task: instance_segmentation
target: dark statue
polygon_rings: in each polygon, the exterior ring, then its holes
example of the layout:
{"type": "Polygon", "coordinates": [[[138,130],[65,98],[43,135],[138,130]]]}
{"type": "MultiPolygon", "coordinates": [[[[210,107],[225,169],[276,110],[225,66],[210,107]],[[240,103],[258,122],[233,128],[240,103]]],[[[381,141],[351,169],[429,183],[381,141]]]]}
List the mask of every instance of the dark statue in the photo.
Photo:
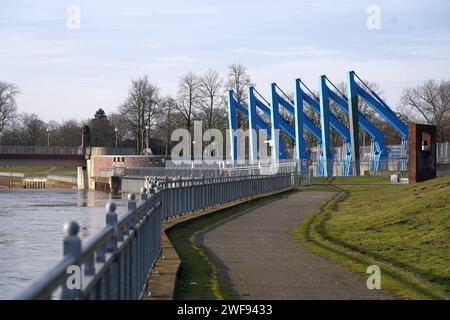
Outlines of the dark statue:
{"type": "Polygon", "coordinates": [[[88,125],[86,125],[83,127],[82,136],[82,142],[81,147],[85,148],[86,147],[90,147],[91,145],[91,141],[90,130],[88,125]]]}

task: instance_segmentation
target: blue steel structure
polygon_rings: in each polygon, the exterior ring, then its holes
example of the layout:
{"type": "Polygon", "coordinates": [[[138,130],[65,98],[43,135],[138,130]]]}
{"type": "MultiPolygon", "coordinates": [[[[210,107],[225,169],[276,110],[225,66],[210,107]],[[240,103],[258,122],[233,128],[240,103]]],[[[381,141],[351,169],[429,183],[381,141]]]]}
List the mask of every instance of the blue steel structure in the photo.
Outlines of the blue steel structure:
{"type": "MultiPolygon", "coordinates": [[[[380,168],[380,160],[385,160],[387,157],[387,153],[384,146],[384,140],[383,135],[379,129],[369,122],[362,112],[358,110],[358,123],[371,137],[374,149],[370,162],[370,171],[378,171],[380,168]]],[[[321,104],[321,114],[331,114],[329,106],[330,99],[334,101],[340,109],[341,108],[349,116],[349,111],[348,98],[336,88],[332,82],[323,74],[319,79],[319,93],[321,104]],[[328,87],[327,82],[334,88],[337,92],[333,91],[328,87]]],[[[329,130],[325,127],[329,127],[329,121],[324,120],[321,124],[322,128],[322,135],[329,135],[329,130]]],[[[329,159],[327,156],[324,160],[329,164],[328,167],[329,170],[332,165],[333,156],[331,154],[329,159]]],[[[348,167],[347,170],[350,170],[350,166],[351,162],[347,162],[344,166],[348,167]]],[[[324,175],[328,175],[326,171],[324,175]]],[[[327,141],[329,142],[329,137],[327,141]]]]}
{"type": "MultiPolygon", "coordinates": [[[[273,144],[273,158],[278,159],[284,159],[286,155],[282,140],[279,134],[279,130],[283,130],[287,135],[295,141],[300,134],[296,134],[295,130],[279,112],[280,104],[290,114],[296,119],[294,103],[281,96],[275,88],[277,84],[273,84],[274,91],[272,95],[272,102],[271,104],[260,95],[253,86],[248,89],[248,105],[244,103],[239,103],[232,90],[228,90],[228,107],[230,128],[235,128],[230,131],[231,150],[232,148],[231,158],[237,161],[237,138],[234,131],[236,127],[237,111],[249,120],[249,129],[253,129],[250,134],[249,139],[249,160],[257,160],[257,152],[256,148],[257,142],[256,131],[257,129],[266,131],[268,138],[277,137],[278,144],[273,144]],[[271,119],[271,125],[267,124],[258,114],[258,110],[271,119]],[[272,107],[277,105],[277,109],[272,107]],[[277,111],[273,112],[274,108],[277,111]]],[[[320,129],[316,127],[310,118],[304,115],[304,127],[320,140],[320,129]]],[[[308,159],[309,155],[306,151],[303,134],[301,134],[302,148],[302,152],[298,154],[297,159],[308,159]]]]}
{"type": "MultiPolygon", "coordinates": [[[[350,163],[352,154],[351,151],[350,137],[350,133],[348,129],[340,122],[334,114],[330,112],[327,121],[324,120],[325,123],[330,124],[333,129],[335,129],[342,138],[345,146],[344,150],[345,154],[343,162],[344,165],[341,168],[341,175],[346,176],[350,174],[350,165],[347,165],[350,163]]],[[[303,103],[306,102],[311,108],[314,112],[320,115],[324,113],[321,112],[321,104],[319,98],[315,96],[312,92],[300,79],[296,79],[295,84],[295,95],[298,106],[302,106],[297,109],[303,108],[303,103]],[[308,94],[302,90],[302,84],[308,90],[312,97],[308,94]]],[[[320,140],[325,142],[324,138],[323,131],[324,126],[320,125],[322,129],[320,135],[320,140]]],[[[326,152],[321,152],[322,156],[321,160],[323,161],[326,156],[326,152]]],[[[304,114],[303,109],[301,113],[304,114]]],[[[322,116],[321,118],[321,124],[322,122],[322,116]]]]}
{"type": "MultiPolygon", "coordinates": [[[[399,133],[402,143],[402,158],[404,159],[400,164],[400,171],[406,171],[407,162],[408,130],[407,125],[405,125],[385,102],[372,90],[369,87],[354,71],[349,71],[347,75],[348,101],[348,106],[353,103],[358,104],[358,97],[360,96],[386,121],[399,133]],[[362,88],[355,79],[356,77],[363,86],[362,88]],[[356,100],[356,102],[352,101],[356,100]]],[[[384,149],[380,157],[384,159],[387,155],[384,149]]],[[[382,141],[383,137],[381,133],[378,142],[382,141]]],[[[380,148],[381,145],[377,145],[375,140],[375,148],[380,148]]],[[[379,169],[379,166],[372,169],[375,170],[379,169]]]]}
{"type": "MultiPolygon", "coordinates": [[[[359,126],[370,135],[374,147],[370,163],[370,170],[377,171],[382,169],[383,160],[387,158],[387,151],[385,150],[383,134],[358,109],[358,100],[360,96],[380,115],[399,132],[402,140],[404,158],[406,157],[407,135],[407,127],[377,94],[370,89],[354,72],[350,71],[347,76],[348,84],[348,97],[337,89],[329,79],[324,75],[319,78],[319,97],[315,96],[309,88],[299,79],[295,80],[293,102],[276,83],[272,83],[270,89],[270,103],[253,87],[248,88],[248,105],[243,102],[238,102],[231,89],[228,93],[228,106],[231,148],[231,160],[237,160],[237,141],[235,133],[237,126],[236,117],[238,111],[249,120],[249,128],[251,129],[249,155],[250,160],[258,160],[256,129],[266,130],[267,136],[272,142],[272,158],[277,159],[285,159],[286,153],[279,133],[281,129],[295,142],[295,160],[308,160],[310,156],[307,151],[304,136],[304,128],[312,133],[317,139],[319,152],[317,162],[317,174],[327,176],[332,175],[334,158],[330,143],[330,129],[333,128],[341,136],[344,143],[344,154],[341,167],[341,175],[359,174],[359,126]],[[330,100],[334,101],[349,117],[350,129],[344,126],[330,110],[330,100]],[[320,115],[320,130],[307,115],[304,110],[305,103],[315,112],[320,115]],[[290,125],[283,115],[283,110],[294,118],[294,128],[290,125]],[[258,110],[270,119],[270,124],[266,123],[258,113],[258,110]],[[362,87],[355,79],[356,77],[362,85],[362,87]],[[327,84],[331,84],[333,91],[327,84]],[[309,93],[303,90],[302,85],[309,93]]],[[[406,160],[400,169],[406,169],[406,160]]]]}
{"type": "MultiPolygon", "coordinates": [[[[294,118],[294,136],[290,137],[294,139],[295,159],[302,163],[310,158],[310,156],[306,149],[306,143],[304,137],[304,129],[310,132],[318,141],[318,146],[320,150],[321,138],[320,130],[309,117],[305,113],[303,109],[303,99],[301,95],[301,88],[296,80],[294,91],[295,91],[294,101],[275,83],[271,83],[271,101],[273,118],[282,118],[279,111],[280,106],[294,118]]],[[[317,161],[317,172],[323,172],[322,161],[317,161]]],[[[321,152],[319,152],[318,159],[322,158],[321,152]]],[[[274,149],[273,154],[276,154],[276,149],[274,149]]]]}

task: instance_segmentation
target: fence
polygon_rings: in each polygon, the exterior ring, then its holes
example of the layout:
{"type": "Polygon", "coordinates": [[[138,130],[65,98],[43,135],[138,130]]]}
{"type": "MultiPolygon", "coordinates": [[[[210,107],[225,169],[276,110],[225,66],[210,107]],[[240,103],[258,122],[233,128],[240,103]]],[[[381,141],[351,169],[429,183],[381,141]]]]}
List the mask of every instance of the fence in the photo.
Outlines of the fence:
{"type": "Polygon", "coordinates": [[[82,155],[90,153],[90,148],[76,147],[57,147],[35,146],[0,146],[0,154],[28,155],[82,155]]]}
{"type": "MultiPolygon", "coordinates": [[[[65,225],[67,235],[64,240],[64,259],[19,295],[17,299],[50,299],[54,298],[69,299],[140,299],[145,291],[148,278],[161,252],[161,221],[169,218],[215,206],[249,196],[289,188],[299,181],[293,173],[269,176],[225,177],[158,182],[156,189],[151,189],[150,195],[143,187],[140,203],[136,202],[134,194],[129,194],[128,211],[119,217],[115,211],[116,207],[114,203],[107,204],[106,227],[91,237],[82,245],[78,236],[79,226],[74,221],[65,225]],[[69,276],[67,270],[78,270],[81,275],[81,287],[69,289],[68,284],[69,276]]],[[[309,173],[304,172],[301,177],[308,180],[309,173]]]]}
{"type": "Polygon", "coordinates": [[[135,148],[117,148],[95,147],[72,147],[50,146],[0,146],[0,154],[28,155],[95,155],[135,155],[135,148]]]}
{"type": "MultiPolygon", "coordinates": [[[[358,163],[360,171],[360,175],[365,175],[367,171],[375,175],[382,173],[399,172],[406,172],[408,163],[406,159],[397,159],[395,160],[364,161],[359,161],[358,163]],[[374,170],[375,166],[377,170],[374,170]]],[[[348,174],[352,175],[354,167],[352,161],[323,160],[319,160],[312,163],[311,167],[314,176],[323,176],[325,167],[328,165],[328,174],[331,176],[343,176],[345,171],[348,174]]]]}
{"type": "Polygon", "coordinates": [[[154,167],[132,168],[112,168],[100,169],[100,176],[103,177],[119,176],[128,177],[172,177],[191,178],[214,177],[242,176],[255,175],[267,175],[287,173],[286,174],[292,173],[297,170],[297,161],[289,161],[270,163],[266,163],[238,165],[220,165],[218,164],[206,166],[182,166],[154,167]]]}

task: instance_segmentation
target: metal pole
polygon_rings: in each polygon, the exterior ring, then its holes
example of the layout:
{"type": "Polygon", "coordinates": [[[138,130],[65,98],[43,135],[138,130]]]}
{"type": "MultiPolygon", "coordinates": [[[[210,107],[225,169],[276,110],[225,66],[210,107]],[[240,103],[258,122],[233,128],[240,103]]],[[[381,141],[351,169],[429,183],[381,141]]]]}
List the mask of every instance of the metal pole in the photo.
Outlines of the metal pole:
{"type": "Polygon", "coordinates": [[[115,128],[115,146],[117,150],[118,147],[118,128],[115,128]]]}
{"type": "MultiPolygon", "coordinates": [[[[75,266],[80,267],[80,260],[82,247],[81,246],[81,241],[78,235],[79,229],[79,225],[75,222],[71,221],[71,222],[65,224],[64,229],[66,236],[63,242],[63,256],[72,255],[75,259],[75,266]]],[[[81,292],[81,288],[76,288],[76,283],[74,284],[75,288],[69,288],[69,282],[67,284],[68,278],[62,287],[61,299],[74,299],[80,296],[81,292]]],[[[81,278],[77,280],[81,282],[81,278]]]]}

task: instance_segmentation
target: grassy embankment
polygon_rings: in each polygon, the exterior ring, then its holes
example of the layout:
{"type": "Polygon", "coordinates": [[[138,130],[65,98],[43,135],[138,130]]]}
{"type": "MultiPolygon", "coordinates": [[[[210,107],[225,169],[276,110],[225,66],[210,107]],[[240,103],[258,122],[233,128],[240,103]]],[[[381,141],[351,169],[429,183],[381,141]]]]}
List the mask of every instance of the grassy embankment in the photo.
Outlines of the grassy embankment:
{"type": "Polygon", "coordinates": [[[282,193],[249,201],[230,208],[225,209],[178,224],[171,228],[168,232],[168,236],[172,244],[176,249],[182,261],[182,266],[177,278],[175,290],[175,299],[192,299],[196,300],[215,299],[239,299],[239,297],[234,291],[228,280],[218,275],[216,264],[213,257],[209,254],[207,249],[195,243],[195,238],[197,234],[220,222],[233,217],[237,214],[241,214],[257,207],[290,195],[293,191],[288,191],[282,193]]]}
{"type": "Polygon", "coordinates": [[[24,166],[0,166],[0,172],[13,172],[29,174],[45,174],[50,173],[54,174],[61,173],[76,173],[78,168],[74,167],[46,167],[24,166]]]}
{"type": "MultiPolygon", "coordinates": [[[[381,267],[382,275],[382,287],[390,289],[395,296],[408,299],[447,299],[450,292],[450,178],[446,177],[418,184],[395,186],[353,186],[349,185],[327,186],[319,185],[301,188],[299,190],[330,190],[338,192],[342,195],[338,199],[334,198],[323,203],[320,214],[305,218],[294,232],[295,236],[312,250],[335,260],[356,271],[367,279],[366,267],[375,263],[381,267]]],[[[367,183],[366,178],[357,178],[361,181],[355,181],[354,177],[334,179],[338,183],[367,183]]]]}

